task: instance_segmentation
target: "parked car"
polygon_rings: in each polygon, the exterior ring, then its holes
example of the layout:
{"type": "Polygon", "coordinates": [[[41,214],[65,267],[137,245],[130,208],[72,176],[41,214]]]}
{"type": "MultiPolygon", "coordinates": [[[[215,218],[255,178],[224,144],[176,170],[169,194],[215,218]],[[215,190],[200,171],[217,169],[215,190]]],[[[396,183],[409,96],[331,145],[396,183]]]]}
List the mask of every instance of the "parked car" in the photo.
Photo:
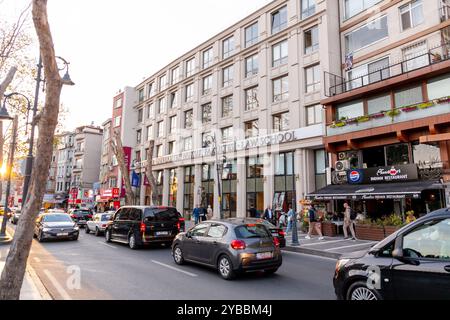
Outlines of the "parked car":
{"type": "Polygon", "coordinates": [[[98,213],[94,215],[92,220],[88,221],[85,228],[85,231],[88,235],[90,232],[94,232],[96,236],[100,236],[106,230],[107,224],[110,220],[111,218],[114,214],[114,212],[110,213],[106,212],[107,213],[98,213]]]}
{"type": "Polygon", "coordinates": [[[248,223],[254,222],[252,223],[261,223],[265,225],[270,231],[271,232],[273,237],[277,237],[280,243],[280,248],[284,248],[286,245],[286,240],[285,238],[286,234],[282,227],[281,229],[268,221],[263,219],[253,218],[245,218],[248,223]]]}
{"type": "Polygon", "coordinates": [[[216,221],[212,220],[198,224],[185,233],[180,233],[175,239],[172,245],[172,253],[175,263],[181,265],[187,262],[192,262],[218,269],[217,270],[222,277],[227,280],[233,279],[239,273],[254,271],[264,271],[268,274],[274,274],[282,264],[282,257],[279,245],[279,241],[277,237],[272,237],[271,233],[264,223],[254,223],[253,219],[249,220],[245,219],[229,219],[216,221]]]}
{"type": "Polygon", "coordinates": [[[89,209],[70,209],[69,212],[70,217],[81,227],[85,227],[87,222],[87,221],[92,220],[93,215],[91,210],[89,209]]]}
{"type": "Polygon", "coordinates": [[[17,224],[19,219],[21,215],[21,209],[18,209],[18,208],[14,210],[13,211],[11,215],[10,222],[13,224],[17,224]]]}
{"type": "Polygon", "coordinates": [[[450,209],[442,209],[431,213],[404,227],[371,248],[368,252],[356,253],[342,257],[337,263],[334,278],[334,285],[336,294],[339,299],[354,300],[408,299],[450,299],[450,209]]]}
{"type": "Polygon", "coordinates": [[[155,206],[126,206],[120,208],[114,215],[113,219],[109,223],[105,231],[105,238],[106,242],[116,241],[128,244],[131,249],[136,249],[144,245],[155,243],[162,243],[170,245],[178,233],[184,231],[185,227],[185,220],[177,210],[173,207],[155,206]]]}
{"type": "Polygon", "coordinates": [[[71,218],[68,214],[54,213],[44,213],[39,216],[36,221],[34,231],[34,237],[40,242],[47,240],[57,240],[61,239],[78,240],[79,234],[79,228],[75,222],[71,218]]]}

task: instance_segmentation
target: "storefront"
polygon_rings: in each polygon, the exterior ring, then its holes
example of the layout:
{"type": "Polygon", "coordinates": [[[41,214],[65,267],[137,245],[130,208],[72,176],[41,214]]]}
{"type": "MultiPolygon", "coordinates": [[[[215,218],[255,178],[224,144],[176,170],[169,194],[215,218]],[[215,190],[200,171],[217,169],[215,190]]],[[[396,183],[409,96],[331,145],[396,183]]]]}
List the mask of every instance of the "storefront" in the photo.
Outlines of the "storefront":
{"type": "MultiPolygon", "coordinates": [[[[214,208],[214,184],[215,178],[214,180],[213,164],[203,164],[202,167],[202,174],[201,201],[201,205],[206,208],[210,205],[213,210],[214,208]]],[[[194,167],[192,167],[192,170],[194,170],[194,167]]]]}
{"type": "Polygon", "coordinates": [[[224,165],[222,177],[222,212],[224,218],[233,218],[237,216],[237,161],[236,159],[230,160],[226,163],[224,165]]]}
{"type": "Polygon", "coordinates": [[[194,207],[194,195],[195,193],[194,188],[195,172],[194,174],[195,167],[193,166],[186,166],[188,167],[184,167],[184,199],[183,203],[184,215],[186,216],[190,216],[194,207]]]}
{"type": "Polygon", "coordinates": [[[175,168],[169,170],[169,206],[174,207],[176,207],[177,201],[178,182],[177,177],[176,169],[175,168]]]}
{"type": "Polygon", "coordinates": [[[274,194],[273,207],[275,211],[279,212],[283,212],[287,213],[289,209],[290,204],[295,211],[296,209],[296,198],[295,185],[294,162],[294,152],[287,152],[285,153],[280,153],[275,155],[275,166],[274,189],[274,194]]]}
{"type": "Polygon", "coordinates": [[[254,208],[258,211],[259,215],[263,214],[264,210],[264,169],[263,156],[257,156],[255,157],[250,157],[246,159],[246,171],[247,177],[246,181],[247,201],[247,215],[249,215],[250,208],[254,208]]]}
{"type": "Polygon", "coordinates": [[[98,213],[99,212],[104,212],[106,211],[118,209],[120,206],[120,189],[118,188],[113,188],[111,189],[101,189],[100,191],[100,195],[97,195],[95,199],[95,205],[98,213]]]}

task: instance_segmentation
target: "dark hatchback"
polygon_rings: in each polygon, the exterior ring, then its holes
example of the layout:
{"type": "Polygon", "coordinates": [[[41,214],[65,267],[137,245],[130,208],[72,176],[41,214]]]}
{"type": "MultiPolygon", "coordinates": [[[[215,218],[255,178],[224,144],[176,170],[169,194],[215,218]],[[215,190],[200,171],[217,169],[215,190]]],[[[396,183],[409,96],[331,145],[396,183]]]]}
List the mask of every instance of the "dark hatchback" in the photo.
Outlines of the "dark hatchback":
{"type": "Polygon", "coordinates": [[[86,226],[87,222],[88,221],[92,220],[93,215],[91,210],[87,209],[72,209],[74,210],[70,210],[69,213],[71,217],[78,225],[78,226],[82,227],[86,226]]]}
{"type": "Polygon", "coordinates": [[[367,252],[342,257],[337,263],[334,278],[334,287],[338,299],[355,300],[405,299],[410,300],[440,299],[450,300],[450,209],[442,209],[431,213],[404,227],[376,245],[367,252]]]}
{"type": "Polygon", "coordinates": [[[285,239],[286,234],[282,227],[281,229],[270,222],[264,219],[252,218],[245,218],[248,223],[254,222],[252,223],[261,223],[265,225],[270,231],[272,234],[272,236],[278,238],[280,246],[278,247],[283,248],[286,246],[286,237],[285,239]]]}
{"type": "Polygon", "coordinates": [[[227,280],[233,279],[239,273],[255,271],[264,271],[269,274],[275,273],[282,264],[282,256],[280,251],[278,238],[274,238],[266,226],[262,223],[256,223],[242,219],[227,219],[229,220],[208,221],[195,226],[185,233],[180,233],[175,239],[172,245],[172,253],[175,263],[181,265],[185,262],[191,262],[217,269],[220,275],[227,280]]]}
{"type": "Polygon", "coordinates": [[[34,237],[40,242],[47,240],[78,240],[79,234],[79,228],[75,222],[71,218],[68,214],[60,214],[46,213],[42,214],[37,218],[34,230],[34,237]]]}
{"type": "Polygon", "coordinates": [[[177,210],[173,207],[153,206],[126,206],[121,208],[116,212],[107,226],[105,232],[105,238],[106,242],[114,241],[128,244],[131,249],[136,249],[144,245],[153,244],[165,244],[170,245],[178,233],[184,231],[185,227],[185,220],[177,210]]]}

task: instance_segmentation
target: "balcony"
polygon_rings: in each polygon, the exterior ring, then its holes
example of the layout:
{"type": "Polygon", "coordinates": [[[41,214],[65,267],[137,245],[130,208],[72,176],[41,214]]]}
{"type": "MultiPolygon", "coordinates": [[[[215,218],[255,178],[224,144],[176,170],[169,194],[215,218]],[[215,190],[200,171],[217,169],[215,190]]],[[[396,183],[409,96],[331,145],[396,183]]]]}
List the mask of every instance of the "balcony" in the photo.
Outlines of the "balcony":
{"type": "MultiPolygon", "coordinates": [[[[391,64],[372,72],[370,72],[355,78],[347,80],[340,76],[326,72],[324,72],[325,80],[325,97],[331,97],[345,93],[396,77],[417,70],[449,60],[450,60],[450,41],[435,47],[427,51],[426,53],[418,55],[409,59],[405,59],[399,62],[391,64]]],[[[449,9],[447,7],[447,14],[449,13],[449,9]]]]}
{"type": "Polygon", "coordinates": [[[450,4],[448,4],[444,3],[444,0],[443,1],[443,3],[441,3],[440,10],[440,16],[441,22],[442,22],[446,21],[450,19],[450,4]]]}

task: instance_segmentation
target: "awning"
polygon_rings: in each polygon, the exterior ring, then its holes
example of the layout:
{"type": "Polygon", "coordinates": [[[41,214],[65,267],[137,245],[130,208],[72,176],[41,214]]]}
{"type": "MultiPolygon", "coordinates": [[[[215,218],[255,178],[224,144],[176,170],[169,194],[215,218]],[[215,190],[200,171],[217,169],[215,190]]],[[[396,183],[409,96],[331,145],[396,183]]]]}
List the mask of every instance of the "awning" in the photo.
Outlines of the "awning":
{"type": "Polygon", "coordinates": [[[412,182],[393,183],[373,184],[367,184],[363,185],[359,184],[330,185],[313,193],[307,195],[308,200],[361,200],[380,199],[398,199],[411,198],[420,199],[422,191],[426,190],[443,189],[444,187],[442,183],[435,181],[414,181],[412,182]]]}

